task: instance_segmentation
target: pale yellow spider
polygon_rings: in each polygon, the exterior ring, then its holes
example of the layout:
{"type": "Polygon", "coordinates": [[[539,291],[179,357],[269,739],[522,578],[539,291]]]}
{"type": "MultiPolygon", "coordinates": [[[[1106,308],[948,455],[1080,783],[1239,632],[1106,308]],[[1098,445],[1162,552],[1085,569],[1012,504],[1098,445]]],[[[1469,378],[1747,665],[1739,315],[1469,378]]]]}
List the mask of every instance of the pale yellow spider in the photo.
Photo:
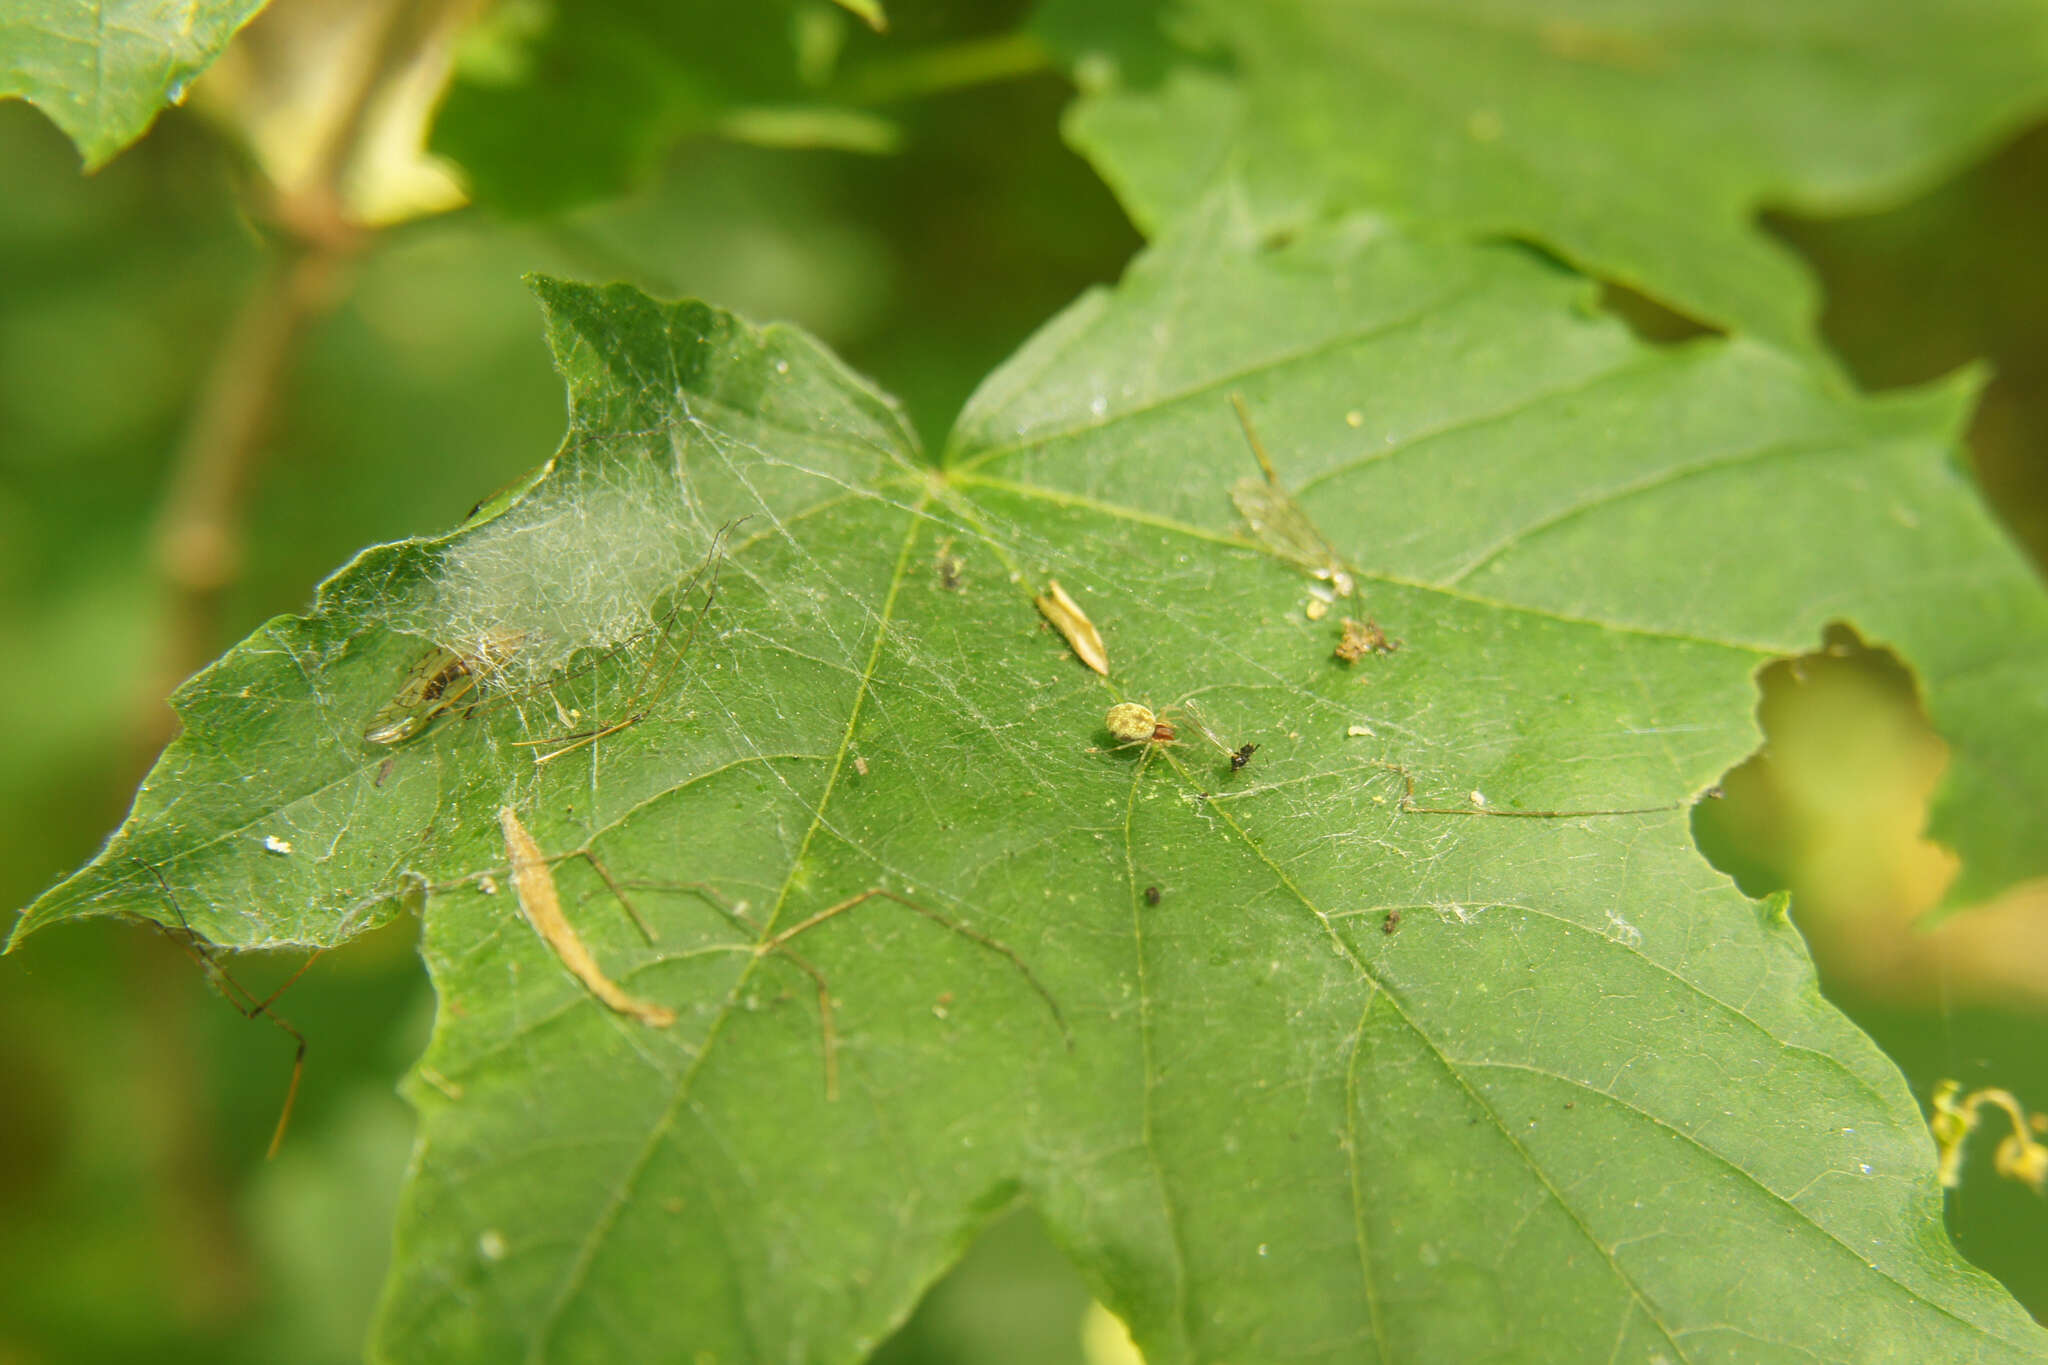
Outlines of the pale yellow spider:
{"type": "MultiPolygon", "coordinates": [[[[1178,743],[1179,733],[1176,723],[1143,704],[1135,702],[1120,702],[1110,707],[1105,718],[1105,726],[1122,748],[1144,745],[1163,745],[1178,743]]],[[[1258,745],[1251,742],[1234,748],[1221,739],[1206,722],[1194,702],[1190,701],[1168,711],[1177,710],[1201,737],[1228,760],[1232,771],[1242,770],[1249,762],[1258,745]]]]}

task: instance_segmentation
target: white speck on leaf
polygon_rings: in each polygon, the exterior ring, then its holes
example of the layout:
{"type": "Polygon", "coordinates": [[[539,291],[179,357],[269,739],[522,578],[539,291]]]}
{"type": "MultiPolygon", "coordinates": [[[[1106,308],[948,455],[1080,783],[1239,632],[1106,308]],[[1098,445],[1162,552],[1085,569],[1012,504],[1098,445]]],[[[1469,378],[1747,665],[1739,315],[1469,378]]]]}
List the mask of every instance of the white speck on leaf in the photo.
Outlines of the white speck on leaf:
{"type": "Polygon", "coordinates": [[[270,852],[281,855],[290,855],[293,851],[293,846],[289,841],[274,835],[265,835],[263,842],[264,847],[270,852]]]}

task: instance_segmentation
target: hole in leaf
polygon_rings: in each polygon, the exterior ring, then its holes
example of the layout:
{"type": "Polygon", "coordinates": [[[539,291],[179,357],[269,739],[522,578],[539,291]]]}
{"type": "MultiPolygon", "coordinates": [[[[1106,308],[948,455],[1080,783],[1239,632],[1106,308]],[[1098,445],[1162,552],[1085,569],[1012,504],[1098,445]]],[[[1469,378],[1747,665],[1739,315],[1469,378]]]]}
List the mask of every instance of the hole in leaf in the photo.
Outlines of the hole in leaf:
{"type": "Polygon", "coordinates": [[[1021,1208],[998,1219],[983,1232],[961,1262],[929,1291],[909,1321],[869,1359],[876,1365],[1123,1365],[1083,1340],[1091,1324],[1092,1299],[1089,1290],[1030,1209],[1021,1208]]]}
{"type": "MultiPolygon", "coordinates": [[[[1891,651],[1865,643],[1846,625],[1836,624],[1815,653],[1775,662],[1759,672],[1762,749],[1725,775],[1722,798],[1697,804],[1692,825],[1702,853],[1752,897],[1789,889],[1794,920],[1808,941],[1825,990],[1905,1072],[1924,1110],[1942,1080],[2009,1088],[2031,1110],[2048,1101],[2048,1068],[2037,1042],[2048,1003],[2048,884],[2017,888],[1989,904],[1934,915],[1956,869],[1954,854],[1924,836],[1928,804],[1949,761],[1948,748],[1927,722],[1914,674],[1891,651]]],[[[2012,1289],[2038,1317],[2048,1310],[2048,1268],[2037,1251],[2048,1230],[2048,1203],[1991,1171],[1988,1141],[1965,1168],[1962,1186],[1949,1194],[1948,1221],[1960,1249],[2012,1289]]]]}
{"type": "Polygon", "coordinates": [[[1802,256],[1819,284],[1822,335],[1863,389],[1879,390],[1934,381],[1965,365],[1984,362],[1991,375],[1972,420],[1969,443],[1974,471],[1986,497],[2041,565],[2048,565],[2048,324],[2048,259],[2030,247],[2040,238],[2042,207],[2048,196],[2048,124],[2037,123],[1935,185],[1870,211],[1839,214],[1823,203],[1801,212],[1780,208],[1763,213],[1760,225],[1802,256]]]}
{"type": "Polygon", "coordinates": [[[1597,307],[1620,319],[1638,339],[1655,346],[1676,345],[1700,337],[1720,334],[1717,330],[1625,285],[1609,281],[1602,281],[1597,307]]]}
{"type": "Polygon", "coordinates": [[[1704,854],[1752,898],[1791,890],[1794,918],[1805,935],[1831,994],[1876,1000],[1915,991],[1916,920],[1937,905],[1956,868],[1953,854],[1923,838],[1929,799],[1947,763],[1947,749],[1924,717],[1914,677],[1893,653],[1866,645],[1851,627],[1839,622],[1828,626],[1819,651],[1770,663],[1759,673],[1762,748],[1725,775],[1720,799],[1700,802],[1693,815],[1694,834],[1704,854]]]}
{"type": "Polygon", "coordinates": [[[1874,811],[1887,831],[1909,823],[1917,834],[1934,781],[1946,763],[1945,749],[1924,718],[1913,675],[1891,652],[1866,646],[1850,626],[1838,622],[1827,626],[1820,651],[1769,663],[1759,673],[1758,719],[1765,736],[1761,749],[1725,775],[1722,798],[1697,805],[1693,829],[1707,857],[1754,898],[1824,879],[1829,842],[1853,834],[1846,817],[1852,803],[1865,818],[1852,822],[1867,831],[1874,811]]]}
{"type": "Polygon", "coordinates": [[[1789,889],[1793,917],[1808,943],[1828,994],[1840,1003],[1919,1007],[1971,1004],[2048,1009],[2048,888],[2023,887],[1987,906],[1947,912],[1941,903],[1959,865],[1955,853],[1925,837],[1929,805],[1949,761],[1948,748],[1926,719],[1914,674],[1889,650],[1867,644],[1845,623],[1829,625],[1819,651],[1766,665],[1759,676],[1763,747],[1724,777],[1721,799],[1700,802],[1693,814],[1694,835],[1704,855],[1754,898],[1789,889]]]}
{"type": "Polygon", "coordinates": [[[1725,335],[1718,329],[1689,316],[1624,284],[1591,276],[1580,264],[1560,254],[1541,241],[1515,236],[1504,236],[1495,240],[1516,248],[1566,274],[1589,278],[1597,288],[1578,305],[1585,314],[1606,313],[1618,318],[1641,342],[1658,347],[1674,346],[1703,336],[1725,335]]]}

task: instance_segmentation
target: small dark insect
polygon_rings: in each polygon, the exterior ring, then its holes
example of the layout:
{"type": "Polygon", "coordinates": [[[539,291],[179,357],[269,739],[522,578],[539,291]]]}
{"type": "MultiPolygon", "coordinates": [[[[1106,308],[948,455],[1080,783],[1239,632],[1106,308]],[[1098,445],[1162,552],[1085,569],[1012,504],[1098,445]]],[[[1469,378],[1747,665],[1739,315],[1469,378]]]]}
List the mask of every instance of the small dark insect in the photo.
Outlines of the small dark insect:
{"type": "Polygon", "coordinates": [[[1389,654],[1401,649],[1402,641],[1390,639],[1372,617],[1361,623],[1346,617],[1342,623],[1342,635],[1333,652],[1336,658],[1348,665],[1369,654],[1389,654]]]}
{"type": "Polygon", "coordinates": [[[1157,906],[1161,900],[1161,890],[1155,885],[1146,886],[1143,894],[1146,902],[1149,906],[1157,906]]]}
{"type": "Polygon", "coordinates": [[[1247,743],[1230,753],[1230,766],[1233,771],[1240,771],[1248,765],[1253,755],[1260,746],[1254,743],[1247,743]]]}
{"type": "Polygon", "coordinates": [[[395,758],[386,757],[380,765],[372,785],[380,789],[391,774],[395,767],[395,758]]]}
{"type": "Polygon", "coordinates": [[[1396,932],[1401,922],[1402,916],[1400,910],[1389,910],[1383,919],[1381,927],[1384,934],[1390,935],[1396,932]]]}
{"type": "Polygon", "coordinates": [[[936,565],[942,587],[948,591],[960,591],[964,585],[964,575],[965,562],[947,547],[937,556],[936,565]]]}

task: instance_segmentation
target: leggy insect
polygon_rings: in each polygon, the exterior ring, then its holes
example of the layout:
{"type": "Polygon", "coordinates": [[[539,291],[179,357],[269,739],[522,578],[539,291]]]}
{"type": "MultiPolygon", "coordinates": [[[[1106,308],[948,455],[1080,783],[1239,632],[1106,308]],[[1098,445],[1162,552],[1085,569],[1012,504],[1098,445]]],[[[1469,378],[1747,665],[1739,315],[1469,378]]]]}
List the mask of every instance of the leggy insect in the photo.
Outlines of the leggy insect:
{"type": "Polygon", "coordinates": [[[422,733],[440,716],[473,699],[480,685],[502,666],[523,640],[523,635],[508,633],[485,642],[469,656],[437,646],[426,651],[408,672],[407,680],[391,700],[374,715],[363,733],[366,742],[387,746],[401,745],[422,733]]]}
{"type": "Polygon", "coordinates": [[[1004,959],[1044,1004],[1068,1049],[1072,1047],[1072,1034],[1056,1001],[1019,953],[1004,943],[893,890],[875,886],[832,904],[779,931],[770,932],[708,884],[696,882],[623,881],[615,877],[589,847],[551,856],[543,856],[509,807],[499,812],[524,912],[567,970],[606,1008],[655,1028],[668,1027],[676,1018],[669,1006],[631,995],[607,978],[560,914],[550,866],[577,859],[587,862],[651,945],[656,940],[653,931],[627,891],[650,891],[693,896],[707,904],[746,938],[745,942],[708,945],[694,952],[730,952],[783,959],[806,975],[816,990],[827,1099],[837,1100],[839,1043],[832,995],[824,971],[790,946],[801,935],[873,901],[891,901],[1004,959]],[[540,902],[544,914],[536,918],[529,896],[540,902]]]}
{"type": "Polygon", "coordinates": [[[286,1094],[266,1154],[267,1159],[276,1157],[292,1117],[303,1074],[308,1045],[304,1035],[271,1008],[277,1000],[299,980],[325,950],[314,950],[281,986],[260,1000],[239,984],[216,959],[216,947],[193,931],[167,881],[154,865],[137,862],[150,873],[178,922],[176,927],[150,920],[159,930],[176,941],[201,968],[218,994],[250,1021],[262,1016],[288,1035],[295,1042],[295,1054],[286,1094]]]}
{"type": "Polygon", "coordinates": [[[1246,439],[1263,477],[1238,479],[1229,492],[1233,503],[1256,537],[1275,553],[1308,569],[1313,576],[1330,584],[1330,589],[1339,599],[1353,595],[1356,580],[1338,552],[1308,517],[1285,487],[1252,422],[1250,411],[1241,394],[1232,393],[1230,397],[1246,439]]]}
{"type": "MultiPolygon", "coordinates": [[[[367,743],[388,746],[403,745],[424,733],[438,718],[458,710],[466,717],[520,701],[531,692],[485,695],[527,641],[526,632],[508,629],[493,632],[467,650],[433,646],[415,662],[397,693],[370,720],[363,734],[367,743]]],[[[617,722],[583,731],[515,742],[515,747],[559,746],[535,758],[540,765],[640,722],[667,688],[715,599],[717,572],[727,536],[745,517],[721,527],[697,570],[676,591],[668,610],[646,630],[601,653],[597,658],[547,680],[537,690],[545,691],[600,668],[609,659],[629,656],[639,646],[652,640],[650,652],[626,707],[626,716],[617,722]],[[689,631],[679,647],[669,652],[670,638],[701,583],[707,585],[703,602],[692,615],[689,631]]]]}

